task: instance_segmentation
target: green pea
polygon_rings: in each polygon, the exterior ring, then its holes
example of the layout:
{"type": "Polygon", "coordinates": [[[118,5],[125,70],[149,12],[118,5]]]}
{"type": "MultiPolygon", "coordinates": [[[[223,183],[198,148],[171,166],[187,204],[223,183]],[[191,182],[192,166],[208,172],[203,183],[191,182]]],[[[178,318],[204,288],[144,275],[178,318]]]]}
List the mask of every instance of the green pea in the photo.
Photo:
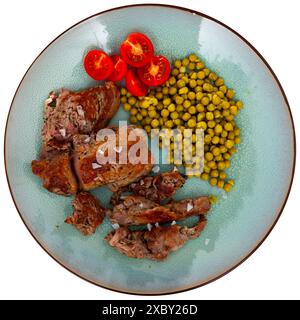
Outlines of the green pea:
{"type": "Polygon", "coordinates": [[[189,59],[188,58],[184,58],[182,61],[182,64],[183,66],[187,66],[189,63],[189,59]]]}
{"type": "Polygon", "coordinates": [[[231,123],[226,123],[224,127],[225,130],[228,131],[232,131],[233,129],[233,127],[231,123]]]}
{"type": "Polygon", "coordinates": [[[217,178],[212,178],[210,179],[210,183],[212,186],[216,186],[218,181],[217,178]]]}
{"type": "Polygon", "coordinates": [[[123,87],[122,87],[120,91],[122,92],[120,92],[122,96],[123,95],[126,95],[127,93],[127,89],[123,87]]]}
{"type": "Polygon", "coordinates": [[[195,63],[194,62],[190,62],[188,65],[188,67],[190,70],[194,70],[196,67],[195,63]]]}
{"type": "Polygon", "coordinates": [[[222,86],[223,84],[224,86],[224,80],[221,78],[217,78],[219,79],[215,80],[215,85],[218,87],[222,86]]]}
{"type": "Polygon", "coordinates": [[[220,175],[219,174],[218,170],[213,170],[210,172],[210,176],[214,178],[216,178],[220,175]]]}
{"type": "Polygon", "coordinates": [[[214,118],[214,116],[212,112],[206,112],[206,119],[209,120],[213,120],[214,118]]]}
{"type": "Polygon", "coordinates": [[[218,105],[221,103],[221,98],[216,94],[214,94],[212,98],[212,103],[217,106],[218,105]]]}
{"type": "Polygon", "coordinates": [[[196,112],[197,111],[195,106],[192,106],[188,108],[188,112],[191,114],[195,114],[196,112]]]}
{"type": "Polygon", "coordinates": [[[232,99],[233,99],[235,92],[234,94],[234,90],[228,89],[226,94],[227,98],[232,99]]]}
{"type": "Polygon", "coordinates": [[[201,80],[203,80],[205,77],[205,72],[203,71],[199,71],[197,74],[197,78],[201,80]]]}
{"type": "MultiPolygon", "coordinates": [[[[207,123],[208,127],[210,128],[214,128],[216,124],[215,121],[211,120],[210,119],[207,123]]],[[[214,135],[214,132],[213,133],[214,135]]]]}
{"type": "Polygon", "coordinates": [[[169,94],[171,95],[175,95],[177,92],[177,88],[173,87],[170,87],[169,90],[169,94]]]}
{"type": "Polygon", "coordinates": [[[212,150],[213,155],[216,156],[220,155],[220,149],[218,147],[214,147],[212,150]]]}
{"type": "Polygon", "coordinates": [[[210,111],[214,111],[215,110],[215,106],[213,104],[209,104],[207,107],[207,110],[210,111]]]}
{"type": "Polygon", "coordinates": [[[214,136],[212,139],[212,143],[214,144],[218,144],[220,139],[218,136],[214,136]]]}
{"type": "Polygon", "coordinates": [[[179,89],[179,94],[187,94],[189,90],[188,89],[187,87],[183,87],[179,89]]]}
{"type": "Polygon", "coordinates": [[[194,62],[199,59],[198,58],[195,54],[190,54],[192,55],[189,55],[189,60],[192,62],[194,62]]]}
{"type": "Polygon", "coordinates": [[[203,121],[201,121],[197,123],[196,127],[200,129],[206,130],[207,128],[207,123],[203,121]]]}
{"type": "Polygon", "coordinates": [[[201,174],[201,179],[207,181],[209,178],[209,174],[205,172],[204,172],[202,173],[201,174]]]}
{"type": "Polygon", "coordinates": [[[174,76],[178,76],[179,72],[179,70],[175,68],[171,71],[171,74],[174,76]]]}
{"type": "Polygon", "coordinates": [[[205,106],[209,104],[209,98],[205,96],[201,98],[201,103],[205,106]]]}
{"type": "Polygon", "coordinates": [[[179,60],[175,60],[174,65],[176,68],[180,68],[181,66],[181,61],[179,60]]]}
{"type": "Polygon", "coordinates": [[[127,97],[125,96],[121,96],[120,101],[122,104],[126,103],[127,101],[127,97]]]}
{"type": "Polygon", "coordinates": [[[196,69],[199,70],[203,69],[205,66],[203,62],[201,61],[200,61],[196,63],[196,69]]]}

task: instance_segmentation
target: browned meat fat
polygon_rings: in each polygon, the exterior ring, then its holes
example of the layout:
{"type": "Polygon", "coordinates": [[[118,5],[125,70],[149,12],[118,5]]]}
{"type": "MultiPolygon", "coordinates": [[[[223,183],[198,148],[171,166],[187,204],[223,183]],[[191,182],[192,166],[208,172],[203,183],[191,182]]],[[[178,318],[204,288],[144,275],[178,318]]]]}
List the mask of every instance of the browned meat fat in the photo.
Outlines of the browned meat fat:
{"type": "Polygon", "coordinates": [[[42,155],[40,160],[32,160],[32,172],[36,175],[40,177],[43,182],[43,187],[49,191],[60,195],[69,196],[77,192],[77,182],[72,170],[70,162],[70,157],[69,150],[68,149],[59,151],[54,150],[50,151],[43,150],[42,155]]]}
{"type": "Polygon", "coordinates": [[[197,238],[206,225],[206,218],[200,215],[198,224],[191,228],[175,225],[164,227],[154,227],[149,231],[132,231],[125,227],[122,227],[108,234],[105,239],[108,243],[110,245],[115,248],[120,252],[132,258],[146,258],[160,261],[166,258],[173,251],[175,251],[182,247],[187,240],[197,238]]]}
{"type": "MultiPolygon", "coordinates": [[[[114,192],[149,173],[153,165],[151,163],[152,156],[146,143],[142,144],[148,157],[148,163],[146,164],[141,163],[133,164],[132,163],[122,164],[117,163],[122,151],[116,153],[116,163],[108,163],[100,165],[97,164],[97,152],[105,142],[97,140],[95,136],[75,135],[73,140],[74,150],[74,165],[77,176],[79,179],[81,188],[84,190],[89,190],[106,184],[110,190],[114,192]]],[[[109,128],[115,131],[117,143],[119,136],[119,128],[115,127],[109,128]]],[[[127,147],[129,151],[131,147],[136,141],[127,141],[127,147]]],[[[128,133],[135,128],[134,126],[128,126],[128,133]]],[[[119,148],[119,144],[118,146],[113,146],[114,149],[119,148]]],[[[126,155],[128,161],[128,152],[126,155]]]]}
{"type": "Polygon", "coordinates": [[[119,91],[115,84],[107,81],[104,85],[77,92],[64,89],[57,95],[54,92],[50,93],[49,97],[45,102],[45,107],[44,124],[42,132],[44,143],[53,147],[59,148],[61,144],[67,141],[71,142],[73,135],[78,133],[89,134],[93,131],[95,132],[106,125],[106,124],[114,115],[118,109],[120,101],[120,96],[119,91]]]}
{"type": "Polygon", "coordinates": [[[192,199],[186,199],[179,201],[173,201],[164,206],[158,204],[150,200],[137,196],[128,196],[111,210],[107,210],[107,214],[110,219],[111,223],[117,223],[121,225],[127,226],[131,225],[152,224],[157,222],[162,223],[181,220],[194,215],[201,215],[205,214],[209,211],[211,204],[208,197],[204,196],[192,199]]]}
{"type": "Polygon", "coordinates": [[[65,222],[72,225],[80,231],[84,235],[90,235],[95,233],[97,227],[101,224],[103,220],[105,215],[105,211],[101,206],[98,200],[92,195],[86,192],[81,192],[77,194],[73,202],[73,211],[74,209],[73,215],[66,218],[65,222]]]}

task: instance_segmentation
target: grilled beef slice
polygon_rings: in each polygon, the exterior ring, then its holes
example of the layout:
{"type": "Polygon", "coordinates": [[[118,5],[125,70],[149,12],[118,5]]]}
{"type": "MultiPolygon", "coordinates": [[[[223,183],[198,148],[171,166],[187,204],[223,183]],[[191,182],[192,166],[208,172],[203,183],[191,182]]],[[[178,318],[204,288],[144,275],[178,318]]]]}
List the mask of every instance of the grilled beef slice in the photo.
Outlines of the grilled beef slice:
{"type": "Polygon", "coordinates": [[[58,95],[54,92],[50,93],[49,97],[45,102],[44,125],[42,131],[42,135],[44,144],[57,148],[66,141],[71,142],[74,134],[89,134],[95,132],[104,127],[117,111],[119,107],[120,99],[119,91],[115,84],[111,82],[107,82],[103,85],[77,92],[70,91],[63,88],[58,95]]]}
{"type": "Polygon", "coordinates": [[[70,151],[68,146],[64,145],[64,149],[60,150],[50,149],[44,147],[39,160],[33,160],[31,166],[32,164],[32,172],[36,175],[40,177],[43,182],[43,187],[49,191],[60,195],[69,196],[76,193],[78,188],[76,178],[73,173],[70,161],[70,151]]]}
{"type": "Polygon", "coordinates": [[[113,224],[117,223],[118,224],[124,226],[159,223],[163,223],[182,220],[193,215],[202,215],[207,213],[211,206],[209,198],[204,196],[192,199],[186,199],[179,201],[173,201],[163,206],[152,201],[139,196],[127,196],[111,210],[107,209],[107,214],[113,224]]]}
{"type": "MultiPolygon", "coordinates": [[[[129,162],[125,164],[118,163],[122,150],[119,145],[112,147],[119,152],[115,152],[116,156],[116,160],[115,163],[110,162],[103,164],[97,164],[97,153],[106,142],[104,141],[97,141],[96,136],[79,135],[75,135],[73,140],[74,150],[74,165],[78,179],[79,179],[81,189],[85,190],[89,190],[106,184],[110,190],[114,192],[149,173],[153,165],[151,164],[152,156],[148,148],[147,143],[143,143],[142,145],[148,157],[148,163],[145,164],[141,163],[134,164],[129,162]]],[[[110,127],[116,135],[117,144],[118,143],[119,133],[119,128],[115,127],[110,127]]],[[[128,150],[129,150],[136,141],[127,141],[128,150]]],[[[133,126],[129,126],[127,131],[128,133],[136,127],[133,126]]],[[[126,156],[128,161],[128,151],[126,156]]]]}
{"type": "Polygon", "coordinates": [[[132,231],[125,227],[121,227],[116,230],[109,233],[105,239],[109,245],[115,248],[120,252],[131,258],[146,258],[156,260],[163,260],[168,256],[170,252],[175,251],[182,247],[187,240],[197,238],[206,225],[206,220],[204,216],[200,216],[198,224],[191,228],[184,226],[174,225],[163,227],[154,227],[149,231],[132,231]]]}
{"type": "Polygon", "coordinates": [[[72,225],[80,231],[84,235],[90,235],[95,233],[97,227],[101,224],[103,220],[105,215],[105,211],[101,206],[99,202],[94,196],[89,193],[85,192],[79,192],[76,196],[73,202],[73,214],[65,219],[65,222],[72,225]]]}
{"type": "Polygon", "coordinates": [[[114,193],[111,198],[111,204],[115,205],[119,203],[122,192],[129,191],[136,195],[144,197],[157,203],[159,203],[164,200],[171,197],[175,194],[178,189],[182,187],[186,180],[185,176],[181,174],[177,171],[171,171],[159,174],[155,176],[148,176],[144,177],[138,181],[135,181],[119,192],[114,193]]]}

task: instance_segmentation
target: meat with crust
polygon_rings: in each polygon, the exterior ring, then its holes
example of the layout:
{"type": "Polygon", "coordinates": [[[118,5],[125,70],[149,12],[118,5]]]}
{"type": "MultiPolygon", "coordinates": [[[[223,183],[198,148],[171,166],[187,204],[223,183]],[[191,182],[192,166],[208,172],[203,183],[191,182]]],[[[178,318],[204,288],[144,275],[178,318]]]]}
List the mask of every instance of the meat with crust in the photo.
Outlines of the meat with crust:
{"type": "Polygon", "coordinates": [[[45,144],[50,145],[55,148],[59,148],[66,141],[71,142],[74,134],[89,134],[94,131],[95,132],[106,125],[107,122],[112,118],[119,108],[120,98],[119,90],[113,82],[106,82],[104,85],[77,92],[64,89],[58,94],[51,92],[45,103],[44,125],[42,131],[43,140],[45,144]]]}
{"type": "Polygon", "coordinates": [[[174,225],[163,227],[155,227],[150,230],[152,231],[132,231],[125,227],[122,227],[108,234],[105,238],[109,245],[115,248],[120,252],[131,258],[146,258],[160,261],[166,258],[173,251],[177,250],[184,245],[187,240],[197,238],[206,225],[206,220],[204,216],[200,216],[198,224],[191,228],[184,226],[174,225]]]}
{"type": "MultiPolygon", "coordinates": [[[[111,127],[112,132],[116,134],[116,139],[117,145],[112,145],[116,157],[115,161],[108,161],[108,163],[100,164],[97,161],[97,154],[107,142],[105,141],[97,141],[97,137],[84,135],[75,135],[73,140],[74,150],[74,165],[77,176],[80,182],[80,185],[83,190],[89,190],[106,184],[111,191],[115,192],[142,177],[150,172],[152,167],[152,156],[146,141],[141,144],[147,159],[146,163],[138,163],[134,164],[129,161],[128,152],[132,146],[137,142],[135,141],[127,141],[127,151],[121,147],[126,141],[119,141],[119,127],[111,127]],[[119,163],[119,158],[124,155],[128,162],[124,164],[119,163]]],[[[128,125],[127,134],[136,127],[128,125]]],[[[127,135],[124,139],[128,139],[127,135]]]]}
{"type": "Polygon", "coordinates": [[[84,235],[90,235],[95,233],[97,227],[101,224],[103,220],[105,215],[105,211],[101,206],[99,202],[94,196],[89,193],[85,192],[79,192],[76,196],[73,202],[73,210],[74,210],[73,214],[65,219],[65,222],[72,225],[80,231],[84,235]]]}
{"type": "Polygon", "coordinates": [[[165,172],[155,176],[148,176],[144,177],[138,181],[132,183],[126,188],[118,193],[114,193],[111,199],[111,203],[115,206],[119,202],[122,191],[130,191],[136,195],[144,197],[157,203],[159,203],[163,200],[171,197],[175,194],[178,189],[182,187],[186,180],[186,177],[177,171],[172,171],[168,172],[165,172]]]}
{"type": "Polygon", "coordinates": [[[135,225],[159,223],[163,223],[182,220],[193,215],[202,215],[207,213],[211,206],[209,198],[204,196],[192,199],[186,199],[179,201],[173,201],[163,206],[142,197],[136,196],[128,196],[123,199],[123,201],[117,205],[111,210],[107,210],[107,214],[112,224],[117,223],[124,226],[135,225]]]}
{"type": "Polygon", "coordinates": [[[70,160],[70,152],[67,146],[63,145],[64,149],[60,150],[47,150],[47,148],[44,148],[41,154],[40,160],[33,160],[31,165],[32,167],[32,172],[36,175],[40,177],[43,182],[43,187],[49,191],[60,195],[69,196],[76,193],[78,188],[77,185],[77,181],[72,170],[70,160]]]}

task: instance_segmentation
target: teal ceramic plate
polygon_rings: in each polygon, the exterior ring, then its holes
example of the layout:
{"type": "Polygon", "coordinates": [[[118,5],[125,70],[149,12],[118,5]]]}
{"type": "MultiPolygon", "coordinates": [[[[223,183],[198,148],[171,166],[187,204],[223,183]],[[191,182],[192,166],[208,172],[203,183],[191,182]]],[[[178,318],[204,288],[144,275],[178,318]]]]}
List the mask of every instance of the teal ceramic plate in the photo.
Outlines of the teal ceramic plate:
{"type": "MultiPolygon", "coordinates": [[[[218,278],[233,269],[248,257],[260,244],[272,229],[284,207],[292,183],[295,161],[295,139],[292,119],[287,100],[276,77],[266,62],[250,44],[233,30],[214,19],[188,9],[158,5],[138,5],[113,9],[93,16],[77,24],[58,37],[41,53],[28,70],[17,89],[8,118],[5,141],[5,157],[7,174],[11,192],[17,208],[24,222],[36,240],[55,260],[77,275],[93,283],[110,289],[128,293],[147,294],[172,293],[200,286],[218,278]],[[219,204],[215,205],[208,217],[208,224],[200,238],[190,241],[181,249],[174,253],[164,262],[131,259],[118,253],[102,240],[112,228],[106,221],[92,237],[83,237],[73,228],[63,223],[64,218],[71,212],[71,199],[52,194],[41,188],[41,181],[31,173],[30,161],[37,157],[40,150],[43,103],[49,91],[63,87],[75,90],[96,85],[85,73],[82,64],[83,55],[90,47],[101,47],[107,52],[116,52],[125,36],[132,31],[138,31],[148,34],[154,42],[156,51],[171,59],[185,56],[193,52],[198,53],[210,67],[223,77],[228,85],[236,90],[237,98],[244,101],[245,107],[238,117],[238,123],[242,131],[242,142],[233,158],[229,174],[237,182],[230,194],[226,194],[196,178],[190,179],[178,193],[177,198],[202,194],[214,194],[220,198],[219,204]]],[[[106,205],[111,194],[104,187],[93,191],[106,205]]],[[[120,110],[113,120],[127,119],[127,114],[120,110]]]]}

